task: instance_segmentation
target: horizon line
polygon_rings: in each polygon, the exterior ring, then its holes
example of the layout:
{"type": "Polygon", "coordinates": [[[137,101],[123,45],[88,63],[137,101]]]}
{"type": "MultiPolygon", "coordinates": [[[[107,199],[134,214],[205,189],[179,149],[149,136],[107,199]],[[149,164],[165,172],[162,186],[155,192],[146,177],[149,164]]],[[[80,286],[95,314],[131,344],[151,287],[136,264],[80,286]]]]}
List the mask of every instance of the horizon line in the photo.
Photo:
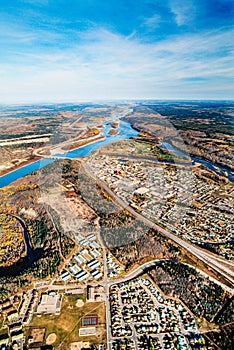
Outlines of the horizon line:
{"type": "Polygon", "coordinates": [[[89,99],[85,100],[83,99],[79,100],[75,100],[47,101],[30,101],[14,102],[10,102],[0,103],[0,106],[10,106],[25,105],[23,106],[30,105],[39,105],[44,104],[48,105],[61,104],[92,103],[113,102],[140,102],[149,101],[162,102],[166,101],[177,102],[216,102],[214,101],[221,102],[234,102],[234,99],[217,99],[213,98],[205,99],[207,98],[201,99],[193,98],[189,99],[175,98],[167,98],[163,99],[151,98],[115,98],[113,99],[89,99]]]}

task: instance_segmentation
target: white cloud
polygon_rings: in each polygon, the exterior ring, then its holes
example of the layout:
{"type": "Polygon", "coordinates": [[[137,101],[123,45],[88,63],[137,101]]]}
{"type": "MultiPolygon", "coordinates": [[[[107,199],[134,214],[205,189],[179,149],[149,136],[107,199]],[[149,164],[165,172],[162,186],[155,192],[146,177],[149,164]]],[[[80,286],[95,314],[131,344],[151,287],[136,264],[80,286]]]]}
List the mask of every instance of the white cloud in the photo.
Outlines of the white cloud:
{"type": "Polygon", "coordinates": [[[14,64],[0,64],[1,77],[0,82],[0,102],[30,101],[77,100],[84,99],[145,98],[229,98],[233,98],[230,77],[234,76],[231,53],[233,30],[227,29],[221,32],[215,31],[192,36],[176,37],[156,43],[144,43],[136,40],[133,36],[125,37],[104,29],[90,30],[80,35],[81,42],[75,43],[67,49],[53,50],[35,53],[17,51],[16,55],[17,59],[14,64]],[[203,77],[204,81],[189,82],[190,77],[203,77]],[[225,49],[226,55],[220,55],[225,49]]]}
{"type": "Polygon", "coordinates": [[[160,24],[162,21],[162,19],[160,15],[159,14],[155,14],[152,16],[144,19],[142,25],[147,28],[147,29],[151,31],[152,29],[152,31],[157,28],[158,28],[160,24]]]}
{"type": "Polygon", "coordinates": [[[193,1],[194,0],[171,0],[170,3],[172,13],[175,15],[175,20],[178,26],[185,25],[192,20],[193,20],[195,13],[195,7],[193,1]]]}

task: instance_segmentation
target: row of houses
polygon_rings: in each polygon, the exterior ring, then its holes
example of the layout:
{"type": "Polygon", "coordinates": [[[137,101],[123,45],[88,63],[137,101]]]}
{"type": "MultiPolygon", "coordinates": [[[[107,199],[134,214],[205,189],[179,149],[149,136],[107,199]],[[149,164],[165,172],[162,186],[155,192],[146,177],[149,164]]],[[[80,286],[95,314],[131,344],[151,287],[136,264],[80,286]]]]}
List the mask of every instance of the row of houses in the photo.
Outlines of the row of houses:
{"type": "Polygon", "coordinates": [[[111,253],[108,253],[107,256],[107,271],[108,277],[113,278],[111,277],[116,277],[118,275],[123,271],[123,267],[118,264],[116,260],[111,253]]]}
{"type": "MultiPolygon", "coordinates": [[[[127,202],[135,209],[141,211],[142,215],[168,225],[168,220],[174,223],[174,232],[179,235],[193,242],[200,243],[205,241],[214,242],[224,242],[230,240],[233,228],[232,220],[233,210],[231,204],[232,188],[229,184],[225,184],[225,188],[219,182],[207,181],[205,177],[199,176],[199,171],[195,171],[196,181],[194,181],[194,175],[192,171],[189,167],[166,165],[161,163],[157,164],[150,162],[137,161],[129,160],[123,163],[120,159],[112,156],[103,155],[99,155],[92,164],[92,168],[98,178],[106,182],[111,189],[121,198],[127,202]],[[221,190],[226,196],[221,196],[217,195],[221,190]],[[194,229],[194,222],[196,222],[196,229],[194,229]]],[[[225,245],[218,248],[223,256],[231,258],[234,255],[229,246],[225,245]]]]}
{"type": "Polygon", "coordinates": [[[14,342],[18,342],[23,344],[24,338],[23,326],[28,325],[32,318],[37,302],[38,298],[38,291],[34,289],[20,295],[16,295],[10,298],[3,300],[0,304],[0,310],[1,314],[5,316],[5,321],[3,326],[5,326],[6,332],[0,336],[0,345],[3,349],[7,347],[9,343],[13,344],[14,342]]]}

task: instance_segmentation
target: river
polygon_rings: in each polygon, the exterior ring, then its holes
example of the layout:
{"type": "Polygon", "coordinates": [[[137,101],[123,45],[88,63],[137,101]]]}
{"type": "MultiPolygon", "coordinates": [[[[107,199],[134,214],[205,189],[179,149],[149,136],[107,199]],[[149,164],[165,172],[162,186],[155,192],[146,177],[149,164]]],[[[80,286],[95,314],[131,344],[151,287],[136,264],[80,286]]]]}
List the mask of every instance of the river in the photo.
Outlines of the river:
{"type": "Polygon", "coordinates": [[[27,258],[28,256],[29,264],[32,264],[34,260],[33,251],[31,244],[28,230],[23,220],[19,217],[15,215],[11,214],[11,216],[16,218],[21,225],[23,229],[24,233],[24,237],[26,252],[27,258]]]}
{"type": "MultiPolygon", "coordinates": [[[[73,150],[66,152],[62,154],[56,154],[49,158],[44,158],[40,160],[21,167],[4,175],[0,177],[0,188],[8,185],[20,178],[36,170],[40,169],[53,162],[57,159],[72,159],[83,156],[87,156],[93,151],[107,144],[120,140],[129,139],[134,136],[138,136],[138,131],[132,128],[130,124],[119,119],[117,115],[116,115],[114,120],[119,122],[118,134],[114,135],[109,135],[108,133],[112,127],[108,124],[114,119],[106,121],[103,125],[102,133],[105,137],[105,139],[94,142],[73,150]]],[[[230,181],[234,182],[234,174],[228,169],[196,157],[190,156],[192,160],[192,164],[198,163],[204,165],[217,174],[223,176],[227,177],[230,181]]],[[[187,155],[167,142],[163,142],[160,147],[165,148],[173,152],[180,156],[187,156],[187,155]]]]}
{"type": "Polygon", "coordinates": [[[129,123],[120,120],[119,125],[118,134],[114,135],[109,135],[108,133],[112,127],[108,124],[114,120],[109,120],[104,123],[104,128],[102,129],[102,133],[105,137],[105,139],[85,145],[85,146],[69,151],[62,154],[56,154],[52,156],[54,157],[48,158],[44,158],[35,162],[29,164],[19,168],[4,175],[0,177],[0,188],[8,185],[20,178],[36,170],[40,169],[53,162],[57,159],[61,159],[65,158],[72,159],[83,156],[87,156],[93,151],[105,145],[119,140],[128,139],[139,134],[135,129],[133,129],[129,123]]]}
{"type": "MultiPolygon", "coordinates": [[[[192,165],[194,165],[196,163],[202,164],[203,165],[210,169],[212,171],[216,173],[217,175],[226,177],[227,178],[232,182],[234,182],[234,175],[232,171],[227,168],[221,166],[213,163],[209,161],[189,155],[192,161],[192,165]]],[[[162,142],[161,147],[162,148],[166,149],[173,152],[179,156],[186,157],[188,157],[188,155],[183,152],[175,147],[171,144],[167,142],[162,142]]]]}
{"type": "Polygon", "coordinates": [[[12,276],[17,276],[26,269],[32,266],[34,262],[35,262],[40,259],[44,252],[42,248],[39,248],[33,249],[31,245],[29,234],[28,230],[24,222],[21,218],[16,215],[12,214],[6,214],[13,217],[19,222],[23,229],[24,240],[25,244],[26,256],[22,257],[16,262],[10,266],[3,267],[2,265],[0,268],[0,277],[4,276],[5,277],[9,276],[14,277],[12,276]]]}

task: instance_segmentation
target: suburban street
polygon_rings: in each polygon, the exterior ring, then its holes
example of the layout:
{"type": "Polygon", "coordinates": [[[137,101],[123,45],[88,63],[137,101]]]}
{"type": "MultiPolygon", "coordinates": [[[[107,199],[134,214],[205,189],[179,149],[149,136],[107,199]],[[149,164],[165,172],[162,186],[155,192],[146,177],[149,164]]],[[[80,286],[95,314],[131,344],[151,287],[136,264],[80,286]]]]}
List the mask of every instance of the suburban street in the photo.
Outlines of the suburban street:
{"type": "MultiPolygon", "coordinates": [[[[213,269],[228,280],[229,282],[234,283],[234,265],[233,263],[215,255],[195,246],[188,242],[187,242],[168,231],[147,218],[138,213],[124,201],[114,194],[106,184],[95,176],[88,164],[82,160],[81,163],[84,169],[91,178],[113,198],[114,202],[133,215],[137,219],[141,221],[149,227],[154,229],[175,242],[199,259],[209,267],[213,269]]],[[[113,280],[108,280],[107,277],[106,265],[104,268],[104,284],[106,295],[106,317],[107,339],[108,350],[110,349],[111,341],[111,325],[110,314],[109,291],[109,286],[132,279],[140,275],[147,269],[154,266],[158,260],[152,260],[154,261],[147,262],[138,267],[124,277],[113,280]]],[[[219,281],[213,278],[210,278],[213,280],[224,288],[224,289],[233,294],[234,293],[234,289],[219,281]]],[[[106,257],[106,253],[105,246],[102,240],[100,239],[103,248],[104,256],[104,260],[106,257]]]]}
{"type": "MultiPolygon", "coordinates": [[[[228,263],[229,267],[226,260],[221,258],[200,248],[190,243],[185,241],[164,228],[163,228],[151,220],[145,217],[138,213],[124,201],[113,193],[107,185],[102,181],[95,176],[89,166],[86,162],[82,160],[81,163],[84,169],[91,178],[113,198],[114,202],[133,215],[137,219],[141,221],[146,225],[151,228],[156,230],[162,234],[175,242],[199,259],[209,267],[213,269],[221,275],[228,281],[233,284],[234,280],[232,277],[234,277],[234,264],[230,262],[228,263]]],[[[227,286],[229,290],[233,290],[227,286]]]]}

